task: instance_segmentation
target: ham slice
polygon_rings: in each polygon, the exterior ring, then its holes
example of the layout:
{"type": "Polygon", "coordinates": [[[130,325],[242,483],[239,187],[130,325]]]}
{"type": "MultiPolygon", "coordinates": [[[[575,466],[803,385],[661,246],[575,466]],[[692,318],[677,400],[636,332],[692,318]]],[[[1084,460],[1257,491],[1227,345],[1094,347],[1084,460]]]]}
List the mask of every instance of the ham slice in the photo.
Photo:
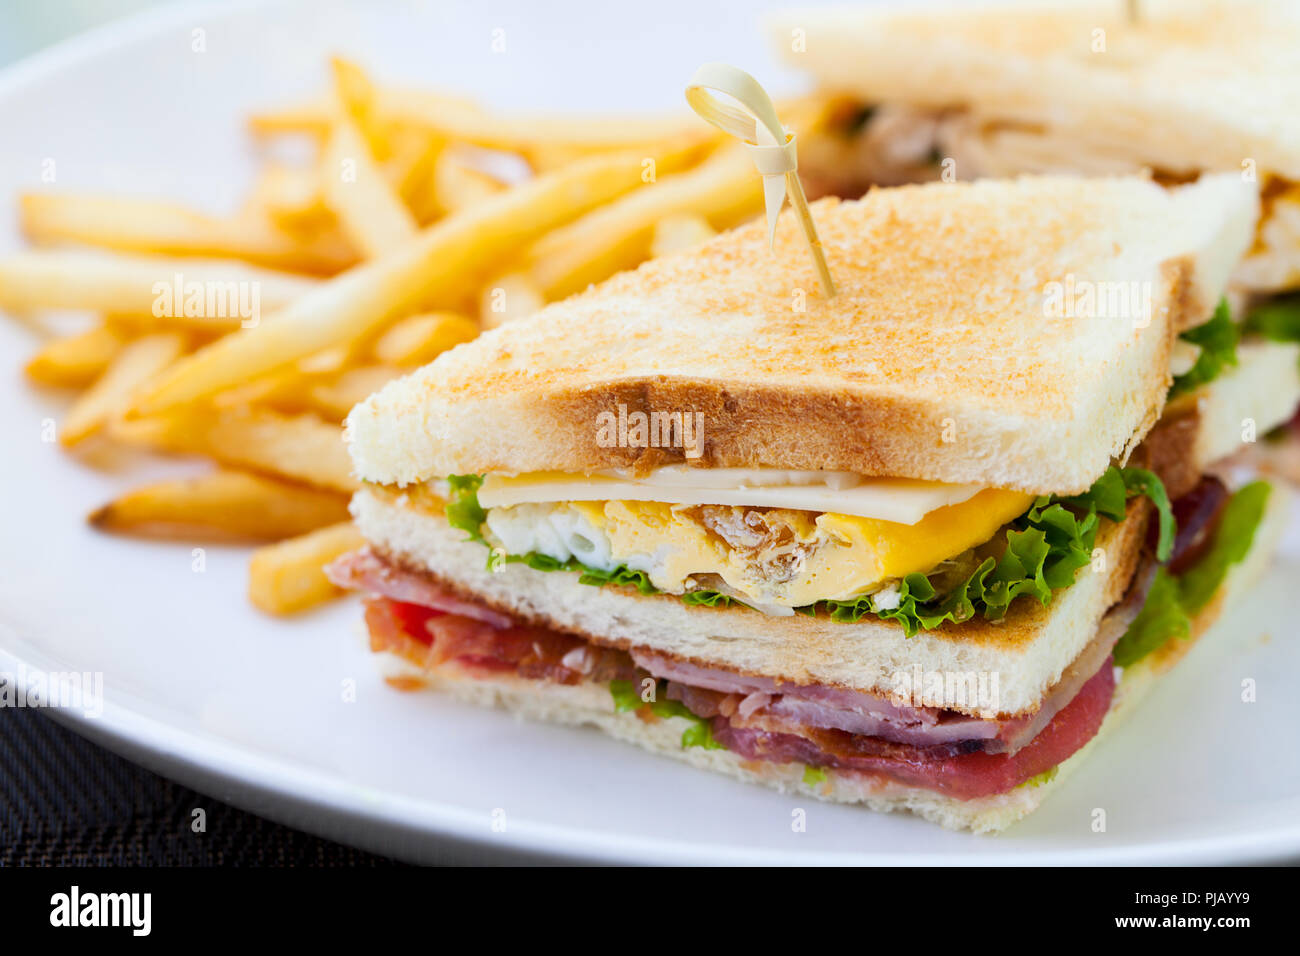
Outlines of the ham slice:
{"type": "Polygon", "coordinates": [[[723,717],[714,718],[712,730],[715,741],[748,759],[786,762],[797,761],[811,766],[832,768],[844,772],[881,776],[903,784],[925,788],[966,800],[1007,792],[1025,781],[1060,764],[1095,736],[1109,709],[1114,689],[1114,670],[1109,656],[1094,676],[1087,681],[1072,701],[1055,715],[1034,740],[1013,755],[897,747],[888,752],[862,745],[865,739],[827,731],[808,737],[738,727],[723,717]]]}
{"type": "Polygon", "coordinates": [[[414,604],[481,621],[497,628],[508,628],[514,623],[510,617],[475,603],[460,600],[436,585],[428,576],[404,569],[375,554],[368,546],[357,551],[343,555],[325,568],[326,577],[337,586],[349,590],[355,590],[409,604],[414,604]]]}
{"type": "Polygon", "coordinates": [[[815,684],[799,685],[709,668],[634,649],[633,659],[655,677],[731,695],[767,695],[768,703],[761,707],[751,706],[741,715],[755,725],[797,734],[807,728],[837,730],[925,748],[962,744],[968,752],[973,742],[980,742],[979,750],[992,754],[1013,754],[1029,744],[1076,696],[1087,681],[1095,675],[1144,604],[1157,567],[1150,555],[1144,555],[1126,596],[1102,618],[1097,634],[1049,690],[1037,712],[1002,719],[981,719],[935,708],[900,705],[872,694],[815,684]]]}
{"type": "MultiPolygon", "coordinates": [[[[1109,706],[1115,681],[1109,656],[1078,693],[1017,753],[985,753],[986,741],[966,738],[920,746],[806,723],[771,713],[774,700],[765,690],[744,695],[668,681],[668,698],[681,701],[695,715],[712,721],[713,739],[747,759],[802,763],[935,790],[963,799],[1007,791],[1065,759],[1094,735],[1109,706]]],[[[559,684],[637,680],[646,674],[626,652],[590,644],[575,636],[521,625],[498,629],[480,620],[376,596],[365,601],[372,650],[396,653],[428,671],[454,661],[463,675],[475,677],[504,673],[559,684]]],[[[930,713],[931,727],[944,727],[948,714],[930,713]]]]}
{"type": "Polygon", "coordinates": [[[872,694],[815,684],[800,685],[736,673],[661,656],[645,650],[633,649],[632,655],[637,664],[655,677],[684,685],[748,698],[758,694],[767,695],[770,703],[760,709],[750,708],[748,713],[777,718],[789,726],[806,725],[880,737],[894,742],[924,746],[967,740],[991,740],[997,737],[1001,722],[964,716],[932,707],[917,707],[902,705],[872,694]]]}
{"type": "Polygon", "coordinates": [[[448,594],[427,576],[395,565],[367,548],[339,559],[326,572],[338,585],[368,592],[367,615],[373,649],[391,651],[430,671],[452,660],[468,675],[513,672],[520,677],[564,684],[638,679],[648,674],[667,683],[669,698],[681,701],[693,714],[712,721],[715,740],[749,759],[792,761],[886,778],[967,798],[1002,792],[1058,763],[1093,736],[1109,704],[1114,683],[1110,651],[1142,604],[1155,566],[1143,567],[1125,599],[1105,618],[1096,638],[1054,686],[1036,713],[1010,719],[981,719],[938,708],[900,704],[873,694],[816,684],[801,685],[704,666],[639,649],[628,652],[596,645],[576,636],[517,623],[507,616],[448,594]]]}
{"type": "MultiPolygon", "coordinates": [[[[832,730],[920,748],[979,749],[989,753],[1013,753],[1025,746],[1070,701],[1101,664],[1146,596],[1144,587],[1121,605],[1128,609],[1118,627],[1105,627],[1049,692],[1036,713],[999,720],[974,717],[933,707],[903,705],[873,694],[816,684],[800,685],[712,668],[638,649],[631,651],[635,665],[657,678],[698,691],[713,692],[735,700],[714,701],[702,693],[686,705],[702,716],[737,714],[747,726],[795,734],[811,729],[832,730]]],[[[458,598],[441,589],[429,576],[396,565],[366,547],[336,560],[325,572],[336,585],[380,596],[400,605],[430,608],[450,616],[448,620],[424,621],[422,627],[445,635],[426,663],[432,666],[448,657],[486,661],[494,659],[491,629],[519,634],[521,630],[509,616],[458,598]],[[466,628],[468,621],[478,622],[480,628],[466,628]]],[[[582,673],[582,667],[564,667],[557,657],[550,672],[566,684],[582,673]]],[[[579,645],[566,634],[561,656],[574,654],[579,645]]],[[[552,633],[541,629],[529,629],[534,633],[552,633]]]]}

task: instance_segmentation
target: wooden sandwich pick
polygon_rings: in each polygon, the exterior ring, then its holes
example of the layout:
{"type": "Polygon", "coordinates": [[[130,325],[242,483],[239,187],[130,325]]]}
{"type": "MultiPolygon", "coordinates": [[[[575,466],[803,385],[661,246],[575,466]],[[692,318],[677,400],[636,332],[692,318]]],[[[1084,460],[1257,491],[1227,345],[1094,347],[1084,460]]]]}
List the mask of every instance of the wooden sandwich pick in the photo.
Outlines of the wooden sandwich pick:
{"type": "Polygon", "coordinates": [[[759,83],[746,72],[722,63],[708,63],[698,69],[686,89],[686,97],[693,110],[705,120],[728,134],[741,140],[763,178],[770,247],[773,243],[779,214],[788,191],[791,203],[797,214],[817,271],[823,293],[829,298],[835,295],[835,289],[797,171],[796,138],[781,125],[770,97],[759,83]],[[730,97],[734,104],[714,95],[715,91],[730,97]]]}

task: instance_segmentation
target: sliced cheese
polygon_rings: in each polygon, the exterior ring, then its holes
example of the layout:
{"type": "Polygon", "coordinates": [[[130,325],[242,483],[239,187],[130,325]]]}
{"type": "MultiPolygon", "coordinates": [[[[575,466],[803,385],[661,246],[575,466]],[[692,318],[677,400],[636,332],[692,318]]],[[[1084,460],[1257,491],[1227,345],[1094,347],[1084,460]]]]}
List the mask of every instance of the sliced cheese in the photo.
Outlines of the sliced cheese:
{"type": "Polygon", "coordinates": [[[573,474],[558,472],[538,472],[512,476],[488,474],[477,494],[483,508],[507,507],[519,504],[570,501],[643,501],[688,505],[727,505],[834,513],[912,525],[936,509],[969,500],[981,490],[980,486],[951,484],[901,478],[868,478],[844,472],[793,471],[777,469],[704,469],[669,466],[640,479],[625,473],[573,474]]]}

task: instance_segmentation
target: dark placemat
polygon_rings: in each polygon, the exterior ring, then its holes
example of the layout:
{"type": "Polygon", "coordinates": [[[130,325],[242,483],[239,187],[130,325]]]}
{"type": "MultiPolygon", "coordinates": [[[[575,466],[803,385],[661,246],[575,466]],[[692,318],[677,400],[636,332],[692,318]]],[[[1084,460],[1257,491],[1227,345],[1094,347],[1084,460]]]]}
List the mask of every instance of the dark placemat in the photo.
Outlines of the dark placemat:
{"type": "Polygon", "coordinates": [[[66,729],[36,709],[0,707],[0,865],[83,865],[388,866],[392,861],[276,824],[212,799],[137,766],[66,729]],[[194,832],[191,824],[196,807],[206,811],[206,832],[194,832]]]}

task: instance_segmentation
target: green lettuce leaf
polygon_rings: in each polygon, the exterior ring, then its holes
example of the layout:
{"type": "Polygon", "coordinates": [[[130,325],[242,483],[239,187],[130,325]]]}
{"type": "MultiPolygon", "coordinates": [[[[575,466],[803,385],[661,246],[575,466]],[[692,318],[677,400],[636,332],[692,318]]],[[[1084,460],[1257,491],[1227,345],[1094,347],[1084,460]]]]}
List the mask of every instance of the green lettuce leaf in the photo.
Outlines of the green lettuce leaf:
{"type": "Polygon", "coordinates": [[[446,518],[451,526],[467,532],[468,536],[467,540],[486,543],[481,533],[481,527],[486,518],[485,510],[478,503],[477,492],[483,483],[483,475],[454,475],[446,478],[450,489],[450,496],[445,509],[446,518]]]}
{"type": "Polygon", "coordinates": [[[667,682],[657,681],[655,699],[649,702],[643,701],[640,695],[639,682],[623,680],[612,680],[608,686],[615,705],[616,713],[633,712],[646,707],[659,718],[678,717],[690,721],[690,725],[683,731],[681,738],[682,749],[697,746],[707,749],[723,749],[723,745],[717,742],[712,735],[711,722],[694,714],[679,701],[666,698],[667,682]]]}
{"type": "Polygon", "coordinates": [[[690,715],[694,723],[682,732],[681,745],[682,749],[698,746],[707,750],[724,749],[726,748],[712,736],[711,722],[690,715]]]}
{"type": "Polygon", "coordinates": [[[1157,559],[1162,562],[1169,560],[1177,530],[1170,500],[1162,483],[1156,475],[1148,470],[1136,468],[1124,468],[1121,473],[1129,496],[1146,496],[1156,505],[1158,520],[1158,540],[1156,552],[1157,559]]]}
{"type": "Polygon", "coordinates": [[[1254,481],[1238,490],[1227,503],[1210,546],[1202,557],[1178,578],[1181,602],[1190,615],[1198,612],[1211,600],[1222,584],[1231,565],[1239,563],[1246,557],[1252,545],[1255,533],[1263,518],[1271,488],[1266,481],[1254,481]]]}
{"type": "Polygon", "coordinates": [[[719,606],[730,606],[733,602],[732,598],[717,591],[703,589],[686,592],[679,596],[683,603],[690,605],[699,605],[712,607],[719,606]]]}
{"type": "Polygon", "coordinates": [[[653,585],[645,572],[637,571],[624,567],[618,567],[611,571],[590,568],[570,558],[570,570],[581,570],[580,583],[596,586],[603,586],[609,584],[620,586],[635,587],[642,595],[656,594],[659,590],[653,585]]]}
{"type": "Polygon", "coordinates": [[[803,776],[803,784],[811,786],[815,786],[826,782],[828,778],[827,772],[824,768],[805,765],[805,770],[803,776]]]}
{"type": "MultiPolygon", "coordinates": [[[[647,573],[622,566],[608,571],[590,567],[573,558],[563,561],[534,551],[523,555],[508,555],[503,557],[496,554],[490,554],[488,560],[489,570],[503,563],[522,563],[534,570],[546,572],[565,571],[580,573],[580,583],[595,586],[613,585],[636,588],[643,595],[663,593],[652,584],[647,573]]],[[[680,596],[684,603],[711,606],[731,604],[731,598],[716,591],[701,590],[686,593],[680,596]]]]}
{"type": "Polygon", "coordinates": [[[614,701],[616,712],[623,713],[637,710],[647,703],[641,700],[637,685],[633,681],[621,680],[612,680],[609,685],[610,692],[614,701]]]}
{"type": "Polygon", "coordinates": [[[596,586],[613,585],[634,587],[642,594],[651,594],[659,592],[651,583],[647,574],[621,566],[610,571],[588,567],[573,557],[563,561],[534,551],[523,555],[507,555],[504,559],[489,557],[489,568],[495,562],[522,563],[534,570],[546,572],[567,571],[579,573],[581,583],[596,586]]]}
{"type": "Polygon", "coordinates": [[[1221,299],[1210,321],[1185,332],[1180,336],[1183,340],[1199,346],[1201,350],[1193,367],[1182,375],[1176,376],[1168,396],[1170,400],[1178,396],[1194,390],[1218,377],[1226,367],[1237,364],[1236,348],[1242,331],[1232,320],[1226,299],[1221,299]]]}
{"type": "MultiPolygon", "coordinates": [[[[1081,495],[1060,497],[1055,500],[1065,505],[1080,509],[1095,508],[1097,513],[1114,521],[1122,521],[1125,516],[1129,494],[1125,478],[1120,469],[1111,467],[1093,485],[1088,492],[1081,495]]],[[[1034,507],[1038,508],[1051,499],[1039,498],[1034,507]]]]}
{"type": "Polygon", "coordinates": [[[1022,782],[1019,786],[1029,788],[1036,788],[1049,782],[1055,778],[1059,771],[1059,765],[1050,768],[1022,782]]]}
{"type": "Polygon", "coordinates": [[[1115,665],[1127,667],[1154,651],[1175,636],[1186,638],[1190,633],[1190,619],[1180,600],[1178,581],[1162,567],[1157,572],[1143,607],[1126,632],[1115,645],[1113,652],[1115,665]]]}
{"type": "Polygon", "coordinates": [[[909,637],[947,623],[962,623],[981,613],[987,620],[1001,620],[1014,600],[1028,594],[1046,606],[1055,591],[1071,585],[1078,570],[1090,562],[1101,516],[1122,522],[1128,498],[1145,494],[1159,511],[1159,553],[1167,558],[1176,530],[1171,506],[1161,481],[1152,473],[1143,469],[1110,467],[1085,494],[1056,499],[1043,496],[1007,531],[1001,557],[986,557],[966,580],[941,597],[926,574],[912,573],[900,583],[900,601],[895,609],[876,609],[871,595],[848,602],[821,602],[833,621],[854,622],[869,614],[899,623],[909,637]]]}
{"type": "Polygon", "coordinates": [[[1258,305],[1248,314],[1244,324],[1245,331],[1257,334],[1274,341],[1285,342],[1300,342],[1300,293],[1273,298],[1258,305]]]}
{"type": "MultiPolygon", "coordinates": [[[[1101,517],[1123,521],[1129,498],[1144,494],[1157,506],[1160,530],[1158,552],[1163,561],[1171,548],[1175,529],[1171,507],[1163,485],[1154,474],[1143,469],[1110,467],[1085,494],[1059,498],[1044,496],[1036,499],[1029,511],[1007,529],[998,556],[988,555],[965,580],[941,595],[926,574],[911,573],[901,581],[898,607],[875,609],[871,596],[843,602],[823,602],[796,610],[810,617],[821,611],[837,622],[855,622],[870,614],[899,623],[909,637],[949,622],[962,623],[981,613],[987,620],[1000,620],[1015,600],[1028,594],[1046,606],[1055,591],[1072,585],[1077,571],[1090,562],[1101,517]]],[[[520,562],[537,571],[568,571],[580,574],[579,582],[594,586],[612,585],[636,588],[643,595],[661,593],[646,573],[623,567],[608,571],[588,567],[572,557],[564,562],[535,552],[522,555],[489,554],[488,568],[495,568],[503,562],[520,562]]],[[[453,488],[466,516],[463,529],[478,516],[475,533],[484,520],[475,495],[481,478],[457,478],[453,488]]],[[[711,606],[729,606],[734,599],[713,590],[698,590],[678,596],[685,604],[711,606]]]]}
{"type": "Polygon", "coordinates": [[[1176,577],[1163,568],[1159,569],[1142,610],[1114,647],[1114,661],[1119,666],[1127,668],[1175,637],[1187,638],[1191,633],[1191,618],[1207,605],[1221,586],[1231,566],[1243,560],[1249,551],[1264,513],[1271,488],[1267,482],[1255,481],[1241,488],[1228,500],[1208,549],[1194,565],[1176,577]]]}

